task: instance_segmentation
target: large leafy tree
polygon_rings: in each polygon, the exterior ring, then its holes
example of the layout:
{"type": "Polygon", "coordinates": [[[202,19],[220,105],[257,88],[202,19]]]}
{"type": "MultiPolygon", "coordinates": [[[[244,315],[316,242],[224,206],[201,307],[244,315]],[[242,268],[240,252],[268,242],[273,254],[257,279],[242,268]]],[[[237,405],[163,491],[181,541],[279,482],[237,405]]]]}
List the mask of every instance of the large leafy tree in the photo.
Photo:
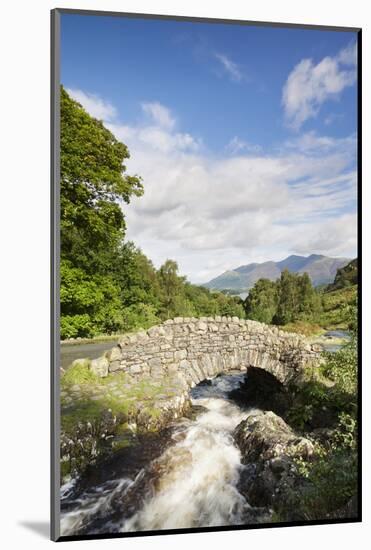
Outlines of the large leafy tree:
{"type": "Polygon", "coordinates": [[[125,220],[121,205],[129,202],[131,195],[140,195],[143,191],[140,178],[127,175],[124,161],[130,157],[127,147],[118,141],[102,122],[92,117],[61,88],[61,171],[60,175],[61,229],[61,337],[90,336],[100,332],[112,332],[122,327],[122,305],[119,285],[115,279],[115,261],[119,252],[125,229],[125,220]]]}
{"type": "Polygon", "coordinates": [[[146,256],[130,242],[124,242],[125,220],[122,208],[133,195],[140,196],[143,190],[140,178],[126,174],[125,162],[129,157],[129,152],[100,121],[90,116],[81,105],[74,101],[62,87],[61,92],[61,327],[61,338],[93,335],[148,327],[168,317],[218,314],[243,316],[243,311],[238,298],[232,298],[191,285],[178,272],[178,264],[169,259],[157,270],[146,256]]]}
{"type": "Polygon", "coordinates": [[[270,324],[276,312],[279,298],[278,285],[274,282],[264,278],[257,281],[254,287],[250,291],[244,302],[244,306],[247,317],[251,319],[270,324]]]}
{"type": "Polygon", "coordinates": [[[109,271],[113,254],[124,235],[125,223],[120,201],[128,203],[132,195],[141,195],[143,190],[140,178],[127,175],[124,161],[130,157],[126,145],[118,141],[102,122],[90,116],[81,105],[72,99],[62,86],[61,91],[61,172],[60,176],[61,196],[61,256],[80,268],[84,269],[88,272],[109,271]]]}

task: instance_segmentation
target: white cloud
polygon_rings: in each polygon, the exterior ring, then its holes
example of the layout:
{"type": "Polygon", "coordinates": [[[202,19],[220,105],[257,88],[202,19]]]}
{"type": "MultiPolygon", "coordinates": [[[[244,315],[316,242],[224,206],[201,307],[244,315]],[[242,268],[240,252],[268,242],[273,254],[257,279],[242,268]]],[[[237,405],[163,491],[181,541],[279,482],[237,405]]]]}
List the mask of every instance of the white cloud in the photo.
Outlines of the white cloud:
{"type": "Polygon", "coordinates": [[[357,61],[357,46],[356,42],[352,43],[351,43],[345,48],[340,51],[337,57],[339,63],[346,65],[356,65],[357,61]]]}
{"type": "Polygon", "coordinates": [[[342,149],[346,153],[353,149],[354,155],[357,144],[357,140],[355,135],[348,136],[345,138],[335,138],[327,136],[320,136],[314,131],[309,131],[294,139],[286,141],[285,146],[288,148],[296,149],[305,152],[310,152],[313,154],[317,153],[322,156],[324,152],[327,152],[337,150],[339,153],[342,149]]]}
{"type": "Polygon", "coordinates": [[[147,102],[142,104],[142,108],[145,113],[150,116],[155,124],[167,130],[172,130],[175,125],[175,118],[173,118],[169,109],[158,102],[147,102]]]}
{"type": "MultiPolygon", "coordinates": [[[[292,253],[305,254],[315,252],[336,256],[354,256],[356,249],[356,232],[355,207],[357,178],[355,170],[356,140],[354,136],[338,139],[309,132],[295,137],[273,152],[254,150],[254,146],[235,137],[229,144],[234,150],[231,155],[209,155],[199,138],[174,130],[173,126],[154,119],[150,111],[146,122],[136,125],[120,124],[117,120],[104,123],[121,140],[128,145],[131,156],[127,163],[127,172],[142,175],[145,193],[142,197],[133,197],[129,205],[122,204],[127,222],[127,239],[133,240],[158,266],[170,257],[179,262],[180,270],[195,282],[204,282],[226,270],[254,261],[279,260],[292,253]]],[[[167,109],[170,120],[176,120],[171,111],[167,109]]]]}
{"type": "Polygon", "coordinates": [[[181,271],[197,282],[203,282],[227,269],[251,262],[282,258],[291,253],[306,254],[316,252],[332,255],[352,256],[355,252],[356,224],[353,213],[356,190],[356,174],[354,170],[354,138],[333,141],[329,138],[310,135],[297,140],[275,154],[240,155],[235,157],[217,158],[196,152],[186,152],[175,147],[170,155],[158,150],[143,147],[141,143],[127,141],[133,157],[128,168],[144,177],[145,196],[133,199],[129,206],[124,206],[129,236],[159,265],[169,256],[179,261],[181,271]]]}
{"type": "Polygon", "coordinates": [[[216,53],[215,55],[216,59],[220,62],[224,70],[230,77],[233,81],[240,82],[243,78],[243,74],[238,65],[234,62],[225,54],[216,53]]]}
{"type": "Polygon", "coordinates": [[[176,151],[196,151],[200,149],[202,145],[202,141],[186,133],[174,132],[170,132],[159,126],[144,126],[130,127],[126,125],[122,125],[115,123],[107,123],[106,126],[115,134],[117,138],[129,144],[132,144],[132,148],[137,149],[143,149],[155,150],[164,153],[170,153],[176,151]]]}
{"type": "Polygon", "coordinates": [[[299,129],[305,121],[316,116],[325,101],[337,98],[345,88],[354,84],[356,80],[356,54],[355,43],[340,51],[337,56],[324,58],[316,65],[312,59],[304,59],[297,64],[288,77],[283,89],[282,101],[288,123],[295,129],[299,129]]]}
{"type": "Polygon", "coordinates": [[[107,121],[112,120],[117,116],[117,112],[114,106],[108,102],[102,100],[101,98],[94,94],[84,92],[78,89],[67,88],[67,91],[70,96],[78,102],[94,117],[98,119],[107,121]]]}

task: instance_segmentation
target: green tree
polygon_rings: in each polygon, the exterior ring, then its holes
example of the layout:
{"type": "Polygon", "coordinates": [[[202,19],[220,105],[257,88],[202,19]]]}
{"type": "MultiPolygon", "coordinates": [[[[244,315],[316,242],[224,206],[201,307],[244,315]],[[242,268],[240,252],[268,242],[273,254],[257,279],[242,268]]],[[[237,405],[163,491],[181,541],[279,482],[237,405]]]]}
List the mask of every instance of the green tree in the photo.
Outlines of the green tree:
{"type": "Polygon", "coordinates": [[[313,286],[310,278],[308,274],[305,272],[298,278],[297,282],[299,295],[299,314],[298,318],[302,317],[306,319],[319,313],[322,308],[321,296],[320,295],[313,286]]]}
{"type": "Polygon", "coordinates": [[[281,274],[281,277],[279,281],[279,299],[276,313],[274,317],[274,322],[277,324],[285,324],[293,321],[298,318],[298,314],[300,309],[300,294],[297,282],[297,277],[294,273],[290,273],[286,268],[281,274]]]}
{"type": "Polygon", "coordinates": [[[123,324],[122,307],[120,296],[120,290],[110,275],[95,274],[89,275],[82,269],[74,267],[68,260],[62,260],[60,269],[61,279],[60,301],[61,305],[61,339],[76,337],[89,337],[99,333],[110,333],[120,330],[123,324]]]}
{"type": "Polygon", "coordinates": [[[152,305],[155,309],[159,308],[161,301],[161,289],[158,275],[151,261],[144,255],[142,251],[131,242],[127,242],[122,244],[112,263],[113,275],[121,290],[121,299],[125,307],[140,303],[152,305]]]}
{"type": "Polygon", "coordinates": [[[164,264],[160,268],[158,273],[161,287],[163,293],[162,312],[166,319],[173,316],[178,312],[179,308],[177,305],[180,295],[183,294],[183,286],[186,278],[178,276],[178,263],[172,260],[166,260],[164,264]]]}
{"type": "Polygon", "coordinates": [[[332,290],[344,288],[349,287],[358,283],[358,260],[354,259],[348,264],[342,268],[337,269],[337,272],[333,283],[328,286],[328,290],[332,290]]]}
{"type": "Polygon", "coordinates": [[[124,161],[129,158],[129,152],[126,146],[118,141],[102,122],[92,117],[61,87],[61,127],[60,138],[61,160],[60,170],[61,208],[61,257],[68,260],[73,264],[91,273],[97,271],[109,271],[112,257],[124,234],[125,226],[124,216],[119,201],[129,203],[131,195],[141,195],[143,190],[140,178],[127,175],[124,161]]]}
{"type": "Polygon", "coordinates": [[[244,303],[244,307],[247,318],[270,324],[276,313],[279,298],[278,289],[278,283],[265,279],[259,279],[256,283],[247,296],[244,303]]]}

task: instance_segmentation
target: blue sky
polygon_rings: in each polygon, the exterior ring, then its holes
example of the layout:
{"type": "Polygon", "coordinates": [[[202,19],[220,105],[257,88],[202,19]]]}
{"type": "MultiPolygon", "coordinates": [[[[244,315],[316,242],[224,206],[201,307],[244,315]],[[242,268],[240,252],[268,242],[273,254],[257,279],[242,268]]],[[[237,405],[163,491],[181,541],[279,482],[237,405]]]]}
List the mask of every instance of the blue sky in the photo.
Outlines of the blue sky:
{"type": "Polygon", "coordinates": [[[123,206],[127,219],[128,235],[158,266],[168,257],[176,259],[181,269],[192,281],[203,282],[225,270],[253,261],[278,260],[291,253],[308,254],[313,252],[337,256],[356,256],[356,82],[355,33],[156,20],[147,20],[63,14],[62,19],[61,82],[92,115],[102,119],[118,138],[128,144],[132,157],[128,163],[128,171],[143,176],[145,195],[123,206]]]}

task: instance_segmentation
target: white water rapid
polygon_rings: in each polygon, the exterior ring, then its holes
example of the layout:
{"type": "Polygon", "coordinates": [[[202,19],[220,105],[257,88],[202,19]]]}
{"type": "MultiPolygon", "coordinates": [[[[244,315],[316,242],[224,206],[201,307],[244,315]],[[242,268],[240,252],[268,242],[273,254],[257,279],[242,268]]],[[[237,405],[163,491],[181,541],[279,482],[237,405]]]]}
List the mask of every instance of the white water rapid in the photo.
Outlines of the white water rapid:
{"type": "Polygon", "coordinates": [[[228,392],[238,386],[244,375],[218,377],[209,384],[201,385],[194,388],[191,394],[193,405],[204,407],[195,420],[185,420],[179,423],[173,435],[173,444],[166,449],[161,456],[151,463],[150,470],[156,473],[155,480],[148,484],[144,497],[133,513],[121,516],[117,509],[118,503],[135,493],[135,486],[139,484],[145,473],[143,469],[134,480],[122,479],[111,481],[86,491],[75,501],[73,508],[61,514],[61,529],[63,535],[70,535],[79,532],[90,533],[105,532],[105,533],[234,525],[246,523],[246,515],[250,507],[243,496],[236,490],[241,469],[240,454],[232,439],[232,432],[241,421],[254,411],[244,411],[227,399],[228,392]],[[94,516],[95,526],[91,521],[94,516]]]}

